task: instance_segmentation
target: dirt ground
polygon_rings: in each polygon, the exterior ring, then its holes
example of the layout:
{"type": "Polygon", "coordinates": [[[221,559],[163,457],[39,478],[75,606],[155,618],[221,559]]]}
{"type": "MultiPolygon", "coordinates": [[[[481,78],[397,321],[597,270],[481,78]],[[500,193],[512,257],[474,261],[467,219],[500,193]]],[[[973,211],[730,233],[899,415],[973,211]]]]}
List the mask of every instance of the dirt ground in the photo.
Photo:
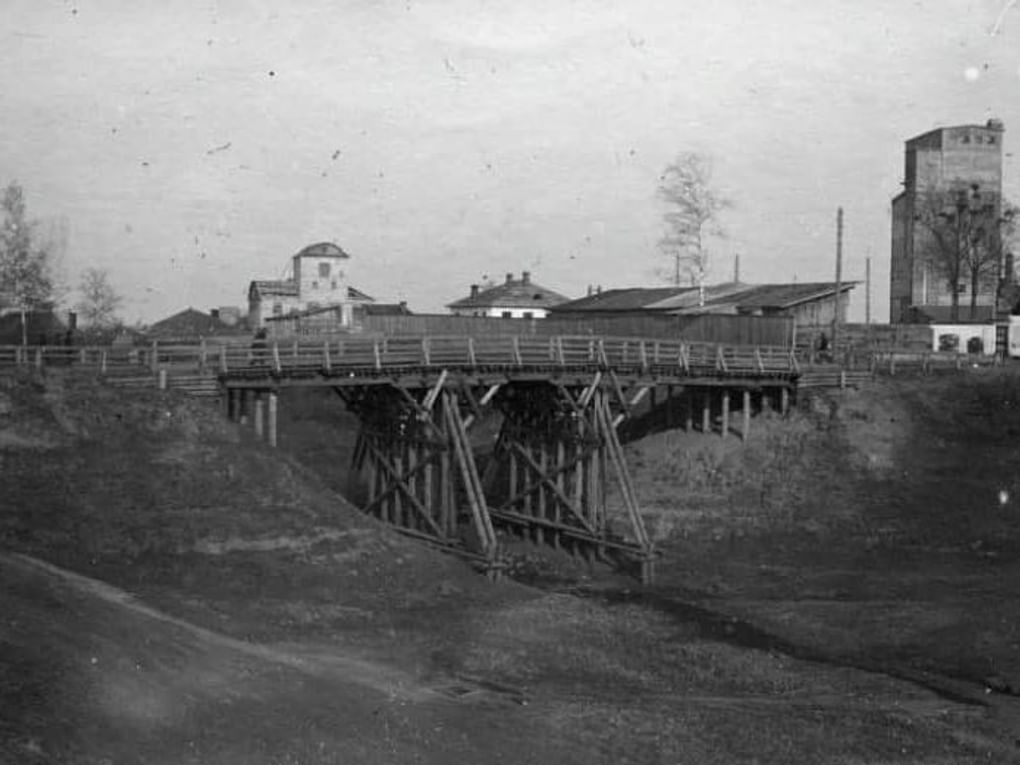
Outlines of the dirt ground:
{"type": "Polygon", "coordinates": [[[1020,474],[1020,374],[1010,368],[877,382],[866,389],[801,401],[791,417],[756,416],[748,442],[674,430],[649,435],[626,446],[649,528],[662,550],[657,585],[645,589],[618,573],[525,545],[515,546],[518,580],[492,584],[465,563],[398,536],[355,510],[343,498],[353,424],[336,397],[283,396],[279,451],[273,452],[224,419],[212,404],[157,391],[131,394],[60,376],[0,381],[0,763],[402,763],[406,762],[919,763],[1020,762],[1020,474]]]}

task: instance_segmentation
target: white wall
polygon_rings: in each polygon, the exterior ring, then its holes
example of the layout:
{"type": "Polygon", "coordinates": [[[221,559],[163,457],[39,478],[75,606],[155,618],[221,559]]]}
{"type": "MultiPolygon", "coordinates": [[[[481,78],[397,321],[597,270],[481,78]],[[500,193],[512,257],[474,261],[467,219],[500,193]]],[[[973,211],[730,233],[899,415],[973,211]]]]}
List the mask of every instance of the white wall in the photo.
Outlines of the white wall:
{"type": "Polygon", "coordinates": [[[996,347],[996,328],[994,324],[963,324],[959,325],[945,324],[932,324],[932,349],[936,351],[940,350],[940,337],[944,335],[956,335],[959,339],[957,350],[962,353],[966,353],[969,339],[976,337],[982,338],[984,355],[994,355],[996,347]]]}
{"type": "Polygon", "coordinates": [[[345,259],[336,257],[295,256],[293,265],[294,277],[298,284],[301,306],[303,308],[308,307],[310,303],[316,303],[320,307],[339,304],[346,302],[348,283],[345,259]],[[328,275],[324,276],[320,275],[320,268],[328,268],[328,275]]]}
{"type": "Polygon", "coordinates": [[[504,307],[491,307],[489,308],[463,309],[455,309],[452,315],[461,316],[480,316],[498,318],[526,318],[524,314],[530,314],[530,318],[545,318],[547,314],[547,309],[531,307],[526,308],[504,307]],[[511,316],[505,317],[503,316],[504,312],[508,312],[511,316]]]}

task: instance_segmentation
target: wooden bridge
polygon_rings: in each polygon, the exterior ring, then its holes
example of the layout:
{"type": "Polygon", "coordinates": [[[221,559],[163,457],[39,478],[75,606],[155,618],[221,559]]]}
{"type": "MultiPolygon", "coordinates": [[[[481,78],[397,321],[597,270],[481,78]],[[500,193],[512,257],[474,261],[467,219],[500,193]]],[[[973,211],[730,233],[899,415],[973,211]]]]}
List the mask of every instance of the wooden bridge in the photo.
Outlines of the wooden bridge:
{"type": "Polygon", "coordinates": [[[746,438],[752,411],[773,408],[785,413],[792,393],[805,388],[855,386],[879,373],[960,368],[970,364],[959,355],[884,350],[838,364],[800,366],[792,349],[584,335],[580,336],[345,336],[319,340],[274,341],[255,347],[249,338],[217,345],[160,343],[131,348],[33,347],[0,346],[0,369],[61,367],[98,376],[116,385],[173,387],[198,395],[220,395],[230,419],[252,421],[256,434],[275,446],[280,392],[286,388],[321,387],[333,389],[360,422],[352,468],[361,481],[364,510],[410,535],[479,560],[494,577],[501,573],[502,560],[497,527],[579,554],[635,565],[645,581],[652,579],[655,550],[646,532],[620,443],[628,429],[649,421],[672,427],[729,433],[732,425],[746,438]],[[612,481],[623,513],[610,514],[606,506],[612,481]],[[732,424],[731,404],[741,412],[743,424],[732,424]]]}
{"type": "Polygon", "coordinates": [[[314,341],[304,340],[187,345],[159,343],[134,348],[0,347],[0,366],[55,367],[99,375],[113,384],[176,387],[200,394],[220,394],[230,419],[251,422],[257,435],[275,446],[281,390],[317,386],[334,390],[360,422],[351,474],[359,481],[364,510],[406,533],[481,561],[492,576],[499,576],[504,563],[497,528],[579,554],[634,567],[644,581],[653,579],[654,546],[646,533],[620,441],[628,426],[649,420],[669,425],[731,432],[731,403],[742,412],[741,436],[747,436],[752,409],[786,409],[802,371],[790,348],[585,336],[346,336],[314,341]],[[610,514],[606,506],[612,484],[622,512],[610,514]]]}
{"type": "Polygon", "coordinates": [[[617,429],[640,405],[671,413],[674,398],[683,392],[688,421],[694,416],[690,401],[699,400],[705,428],[714,408],[721,407],[724,431],[728,424],[731,392],[742,396],[745,436],[753,403],[785,410],[800,367],[789,349],[598,337],[444,337],[336,338],[315,343],[270,344],[248,349],[222,349],[217,361],[229,418],[252,418],[256,432],[275,445],[280,389],[311,386],[332,388],[361,422],[352,466],[367,491],[364,509],[409,534],[477,556],[495,577],[502,567],[496,527],[589,556],[636,564],[644,581],[652,580],[655,551],[643,525],[637,495],[628,472],[617,429]],[[622,524],[608,515],[606,501],[611,479],[625,511],[622,524]],[[481,443],[472,431],[482,422],[501,422],[494,444],[481,443]]]}

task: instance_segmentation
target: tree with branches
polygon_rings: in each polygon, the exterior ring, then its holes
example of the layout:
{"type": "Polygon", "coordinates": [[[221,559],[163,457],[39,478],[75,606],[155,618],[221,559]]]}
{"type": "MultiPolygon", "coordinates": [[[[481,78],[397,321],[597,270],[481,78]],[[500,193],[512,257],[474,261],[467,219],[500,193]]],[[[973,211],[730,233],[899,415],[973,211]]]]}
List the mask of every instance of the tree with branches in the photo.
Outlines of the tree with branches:
{"type": "Polygon", "coordinates": [[[719,219],[722,212],[732,206],[730,201],[717,192],[712,183],[712,161],[705,155],[694,152],[682,152],[666,167],[659,179],[658,196],[665,205],[664,221],[666,232],[659,242],[660,248],[672,261],[669,279],[676,287],[681,285],[684,272],[699,289],[699,304],[704,304],[705,280],[709,270],[709,240],[726,236],[719,219]]]}
{"type": "Polygon", "coordinates": [[[11,182],[4,190],[0,199],[3,221],[0,231],[0,291],[20,314],[23,345],[27,345],[27,313],[49,308],[52,303],[54,292],[53,263],[53,247],[45,242],[39,234],[37,221],[29,220],[22,187],[16,182],[11,182]]]}
{"type": "Polygon", "coordinates": [[[925,235],[919,240],[919,255],[935,276],[943,282],[950,296],[952,321],[959,321],[961,292],[968,289],[970,297],[970,317],[975,319],[978,297],[983,289],[998,293],[1005,265],[1004,234],[1016,214],[1012,205],[999,205],[994,198],[982,194],[976,185],[966,189],[942,190],[930,189],[921,194],[915,218],[925,235]]]}
{"type": "Polygon", "coordinates": [[[99,332],[116,328],[121,322],[117,314],[124,300],[116,291],[110,282],[109,274],[105,269],[89,268],[83,273],[79,286],[80,300],[76,306],[82,323],[90,332],[99,332]]]}

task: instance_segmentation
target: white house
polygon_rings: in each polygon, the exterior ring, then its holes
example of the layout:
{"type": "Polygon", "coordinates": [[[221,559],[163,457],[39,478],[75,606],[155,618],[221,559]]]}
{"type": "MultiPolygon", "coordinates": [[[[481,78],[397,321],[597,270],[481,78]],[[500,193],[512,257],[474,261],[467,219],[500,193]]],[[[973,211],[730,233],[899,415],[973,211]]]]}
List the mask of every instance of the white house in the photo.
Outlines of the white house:
{"type": "Polygon", "coordinates": [[[478,316],[508,318],[544,318],[551,307],[567,302],[568,298],[560,294],[531,282],[530,272],[524,271],[519,280],[515,280],[512,273],[508,273],[503,284],[483,290],[477,284],[471,285],[471,290],[468,296],[446,305],[454,316],[478,316]]]}
{"type": "Polygon", "coordinates": [[[341,326],[351,326],[355,306],[375,302],[372,298],[352,287],[348,280],[347,266],[350,256],[334,243],[323,242],[307,246],[292,257],[291,278],[282,280],[256,280],[249,284],[249,320],[252,330],[262,328],[269,317],[278,317],[306,311],[329,307],[337,308],[341,326]]]}

